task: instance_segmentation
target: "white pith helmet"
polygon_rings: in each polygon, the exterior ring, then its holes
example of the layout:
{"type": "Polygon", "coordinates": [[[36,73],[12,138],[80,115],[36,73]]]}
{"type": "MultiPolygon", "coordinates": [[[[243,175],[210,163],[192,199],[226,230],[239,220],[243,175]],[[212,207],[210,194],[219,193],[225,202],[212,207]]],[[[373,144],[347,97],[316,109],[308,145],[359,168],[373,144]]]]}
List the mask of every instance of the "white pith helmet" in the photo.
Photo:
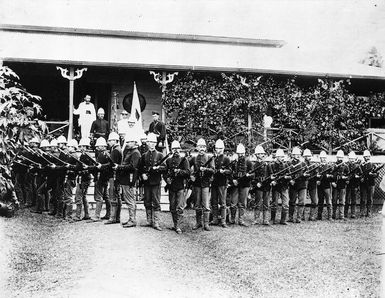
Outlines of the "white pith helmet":
{"type": "Polygon", "coordinates": [[[276,157],[284,157],[285,155],[284,151],[282,150],[284,149],[277,149],[276,154],[275,153],[276,157]]]}
{"type": "Polygon", "coordinates": [[[369,151],[370,150],[365,150],[363,154],[364,157],[370,157],[371,155],[369,151]]]}
{"type": "Polygon", "coordinates": [[[201,139],[198,139],[197,144],[197,146],[206,146],[206,142],[203,138],[199,138],[201,139]]]}
{"type": "Polygon", "coordinates": [[[82,138],[79,143],[79,146],[90,146],[90,139],[88,138],[82,138]]]}
{"type": "Polygon", "coordinates": [[[52,147],[57,147],[58,145],[57,141],[58,140],[55,139],[51,140],[50,145],[52,147]]]}
{"type": "Polygon", "coordinates": [[[243,144],[238,144],[236,149],[236,153],[239,154],[245,154],[245,148],[243,144]]]}
{"type": "Polygon", "coordinates": [[[356,155],[354,151],[352,151],[348,154],[348,158],[351,159],[356,159],[356,155]]]}
{"type": "Polygon", "coordinates": [[[59,136],[57,139],[57,144],[66,144],[67,142],[66,138],[63,136],[59,136]]]}
{"type": "Polygon", "coordinates": [[[111,132],[108,137],[108,141],[112,141],[114,140],[119,141],[119,139],[120,139],[118,134],[115,132],[111,132]]]}
{"type": "Polygon", "coordinates": [[[294,147],[292,151],[292,155],[301,155],[301,151],[299,147],[294,147]]]}
{"type": "Polygon", "coordinates": [[[215,148],[218,149],[224,149],[225,145],[224,147],[224,143],[223,140],[219,139],[218,139],[215,144],[215,148]]]}
{"type": "Polygon", "coordinates": [[[255,149],[255,154],[265,154],[265,150],[264,149],[261,145],[257,145],[255,149]]]}
{"type": "Polygon", "coordinates": [[[338,150],[337,153],[336,157],[344,158],[343,157],[345,156],[343,151],[342,150],[338,150]]]}
{"type": "Polygon", "coordinates": [[[78,143],[76,139],[72,139],[68,142],[68,146],[71,147],[77,148],[78,147],[78,143]]]}
{"type": "Polygon", "coordinates": [[[157,136],[153,133],[149,133],[147,137],[147,142],[150,142],[157,143],[157,136]]]}
{"type": "Polygon", "coordinates": [[[40,141],[38,137],[33,137],[33,138],[29,140],[29,144],[30,144],[34,143],[39,145],[40,143],[40,141]]]}
{"type": "Polygon", "coordinates": [[[312,155],[311,151],[309,149],[305,149],[303,153],[303,156],[306,157],[311,157],[312,155]]]}
{"type": "Polygon", "coordinates": [[[99,137],[96,142],[95,146],[107,146],[106,140],[102,137],[99,137]]]}
{"type": "Polygon", "coordinates": [[[42,148],[49,147],[50,145],[49,141],[45,139],[43,139],[40,144],[41,149],[42,148]]]}
{"type": "Polygon", "coordinates": [[[180,149],[181,147],[179,141],[175,140],[174,140],[171,145],[171,149],[180,149]]]}
{"type": "Polygon", "coordinates": [[[325,151],[321,151],[319,157],[322,158],[326,158],[327,157],[327,153],[325,151]]]}

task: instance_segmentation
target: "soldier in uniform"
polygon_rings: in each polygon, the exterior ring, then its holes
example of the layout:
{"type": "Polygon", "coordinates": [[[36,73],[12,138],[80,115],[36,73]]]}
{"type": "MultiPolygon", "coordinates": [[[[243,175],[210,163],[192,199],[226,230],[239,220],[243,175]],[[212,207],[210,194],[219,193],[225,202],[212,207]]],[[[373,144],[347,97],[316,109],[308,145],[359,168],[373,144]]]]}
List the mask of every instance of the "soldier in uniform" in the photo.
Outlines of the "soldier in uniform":
{"type": "Polygon", "coordinates": [[[323,212],[324,202],[326,202],[327,210],[327,219],[332,221],[332,201],[331,182],[333,178],[332,172],[334,167],[332,164],[327,162],[327,155],[325,151],[321,151],[319,156],[320,158],[320,165],[318,174],[316,176],[319,182],[317,183],[318,203],[318,214],[317,219],[322,221],[322,216],[323,212]]]}
{"type": "Polygon", "coordinates": [[[345,218],[348,218],[349,205],[351,210],[351,218],[356,218],[355,212],[356,208],[356,202],[359,184],[362,176],[362,171],[357,159],[355,152],[351,151],[348,156],[349,160],[348,164],[349,172],[349,178],[346,190],[346,201],[344,215],[345,218]]]}
{"type": "MultiPolygon", "coordinates": [[[[66,182],[66,176],[68,179],[68,173],[69,167],[68,169],[67,164],[60,166],[57,169],[58,174],[57,189],[57,211],[55,216],[58,218],[62,219],[64,216],[64,210],[65,206],[64,201],[64,190],[66,182]]],[[[58,148],[58,158],[65,163],[66,163],[67,141],[65,137],[60,135],[57,139],[58,148]]]]}
{"type": "MultiPolygon", "coordinates": [[[[49,190],[50,190],[49,195],[49,211],[48,215],[55,216],[58,210],[58,204],[60,192],[59,180],[61,179],[62,172],[63,171],[58,169],[54,164],[51,168],[51,174],[47,182],[49,190]]],[[[50,141],[51,154],[52,156],[57,159],[59,158],[58,145],[57,141],[58,140],[54,139],[50,141]]]]}
{"type": "Polygon", "coordinates": [[[99,153],[96,158],[96,162],[98,163],[97,167],[99,171],[98,178],[95,184],[94,191],[94,199],[96,203],[96,207],[94,216],[92,219],[93,222],[98,222],[104,219],[109,219],[110,215],[110,210],[111,206],[107,193],[108,182],[111,176],[110,158],[109,154],[107,150],[107,144],[105,138],[99,137],[95,143],[96,149],[99,153]],[[103,199],[106,204],[106,214],[102,219],[100,216],[103,204],[103,199]]]}
{"type": "Polygon", "coordinates": [[[361,179],[360,190],[361,197],[360,206],[360,216],[362,217],[367,216],[365,217],[370,217],[373,203],[374,188],[375,184],[375,180],[378,176],[378,172],[373,170],[375,170],[375,165],[370,161],[371,155],[369,151],[365,150],[363,154],[364,162],[362,166],[361,166],[363,174],[363,178],[361,179]]]}
{"type": "Polygon", "coordinates": [[[292,152],[292,156],[291,165],[293,171],[299,170],[295,175],[290,181],[289,194],[289,222],[301,223],[301,219],[303,214],[307,192],[307,188],[308,180],[307,182],[308,175],[305,171],[306,167],[306,163],[300,160],[301,155],[301,151],[298,147],[294,147],[292,152]],[[294,219],[294,213],[296,204],[298,198],[297,215],[296,219],[294,219]]]}
{"type": "Polygon", "coordinates": [[[332,183],[333,191],[333,213],[332,217],[335,219],[345,220],[344,215],[344,211],[346,195],[346,189],[349,172],[349,169],[345,162],[343,162],[344,156],[344,152],[340,149],[337,153],[337,161],[333,173],[334,179],[332,183]],[[337,214],[337,208],[338,210],[338,217],[337,214]]]}
{"type": "MultiPolygon", "coordinates": [[[[91,219],[89,215],[89,208],[87,198],[87,194],[88,190],[91,180],[91,175],[89,170],[86,166],[83,171],[79,173],[78,179],[81,179],[77,185],[75,193],[75,202],[76,208],[74,220],[77,221],[83,220],[87,220],[91,219]],[[82,209],[84,206],[84,216],[85,217],[81,218],[82,209]]],[[[79,143],[79,147],[81,155],[80,154],[79,160],[83,163],[87,165],[88,167],[92,167],[95,163],[92,159],[87,153],[87,149],[89,148],[90,144],[90,140],[87,136],[87,138],[82,138],[79,143]]]]}
{"type": "Polygon", "coordinates": [[[110,151],[111,161],[114,163],[113,174],[109,181],[109,195],[111,199],[111,216],[109,220],[104,224],[111,224],[120,223],[121,200],[120,193],[120,189],[119,180],[116,172],[117,170],[117,166],[121,164],[122,160],[122,151],[120,145],[119,135],[115,132],[110,132],[108,139],[108,143],[111,149],[110,151]]]}
{"type": "Polygon", "coordinates": [[[270,190],[271,188],[270,181],[266,180],[272,175],[272,170],[270,164],[264,160],[265,155],[265,151],[262,146],[258,145],[255,149],[256,160],[254,165],[255,175],[253,182],[255,190],[254,220],[253,224],[258,224],[259,222],[261,210],[262,210],[262,225],[269,225],[268,214],[270,199],[270,190]]]}
{"type": "Polygon", "coordinates": [[[193,184],[193,191],[195,195],[196,224],[193,228],[194,231],[202,227],[202,213],[203,215],[203,227],[205,231],[210,231],[209,223],[210,211],[210,187],[212,175],[214,174],[214,164],[213,157],[209,157],[206,151],[206,143],[204,139],[200,138],[197,143],[198,154],[194,157],[191,160],[192,173],[190,177],[193,184]]]}
{"type": "Polygon", "coordinates": [[[285,171],[289,166],[288,162],[284,161],[285,155],[283,149],[278,149],[276,152],[276,158],[272,165],[273,176],[271,176],[272,182],[272,194],[271,217],[273,224],[276,224],[276,214],[278,207],[278,199],[280,198],[282,202],[282,208],[281,215],[280,224],[287,225],[286,220],[288,209],[289,197],[288,182],[291,178],[291,176],[287,175],[285,171]]]}
{"type": "Polygon", "coordinates": [[[248,196],[251,184],[252,176],[249,172],[251,172],[253,165],[250,159],[246,158],[245,148],[243,144],[238,144],[236,151],[238,158],[236,162],[232,168],[232,186],[230,190],[230,196],[231,200],[230,207],[231,216],[230,221],[231,224],[235,224],[235,219],[237,210],[238,208],[238,224],[246,227],[248,226],[244,220],[247,201],[248,196]]]}
{"type": "MultiPolygon", "coordinates": [[[[15,161],[12,165],[12,170],[14,174],[14,186],[15,192],[19,202],[20,202],[21,206],[25,206],[27,202],[26,191],[26,187],[25,189],[26,183],[26,178],[28,174],[27,171],[28,168],[20,163],[16,162],[15,161]]],[[[16,148],[16,154],[22,156],[26,151],[21,145],[16,148]]]]}
{"type": "Polygon", "coordinates": [[[123,157],[122,164],[118,166],[119,180],[122,190],[123,198],[127,205],[129,214],[129,218],[127,222],[123,223],[124,228],[132,227],[136,227],[136,206],[135,191],[135,187],[138,177],[138,171],[139,161],[141,156],[136,144],[136,136],[132,134],[128,134],[125,139],[126,143],[125,148],[123,152],[123,157]]]}
{"type": "Polygon", "coordinates": [[[211,224],[214,225],[219,225],[219,215],[220,217],[220,224],[223,228],[227,228],[226,221],[226,204],[227,190],[228,178],[231,174],[231,167],[232,165],[229,157],[224,155],[224,142],[220,139],[218,139],[215,144],[215,160],[214,158],[215,169],[216,169],[213,177],[211,193],[211,201],[213,220],[211,224]]]}
{"type": "Polygon", "coordinates": [[[165,165],[161,161],[163,158],[163,154],[159,152],[155,149],[157,142],[157,138],[155,134],[149,133],[147,142],[149,149],[141,158],[140,163],[139,169],[144,185],[144,204],[146,209],[146,213],[148,224],[152,226],[155,229],[160,231],[162,230],[159,223],[160,219],[159,217],[161,209],[160,207],[161,185],[161,180],[162,174],[165,169],[165,165]]]}
{"type": "MultiPolygon", "coordinates": [[[[312,153],[309,149],[305,149],[303,153],[303,156],[305,160],[305,163],[308,169],[306,173],[310,175],[309,179],[308,180],[307,189],[311,202],[309,218],[309,221],[315,221],[316,219],[318,202],[317,183],[318,179],[315,173],[317,172],[319,166],[316,162],[311,163],[312,153]]],[[[303,220],[305,220],[305,207],[304,209],[302,219],[303,220]]]]}
{"type": "MultiPolygon", "coordinates": [[[[27,201],[26,203],[26,207],[33,207],[36,205],[37,195],[37,186],[36,181],[38,174],[39,169],[37,168],[35,164],[30,164],[34,167],[33,168],[32,170],[28,171],[26,178],[26,197],[27,201]]],[[[40,142],[38,138],[36,137],[31,138],[29,141],[30,150],[25,152],[24,156],[28,158],[29,160],[38,164],[40,163],[40,159],[34,153],[34,152],[39,146],[40,142]]],[[[39,181],[40,183],[40,177],[39,179],[38,177],[39,181]]]]}
{"type": "Polygon", "coordinates": [[[157,137],[157,141],[156,150],[160,151],[161,152],[165,146],[164,144],[166,137],[166,128],[164,123],[159,120],[160,113],[156,111],[153,111],[152,114],[153,118],[153,122],[151,122],[149,128],[148,132],[150,133],[154,133],[157,137]]]}
{"type": "Polygon", "coordinates": [[[172,217],[175,230],[177,234],[181,234],[182,232],[180,225],[183,218],[184,209],[186,202],[185,203],[186,180],[190,174],[190,168],[189,163],[186,157],[182,157],[180,153],[181,151],[181,147],[179,142],[175,140],[172,142],[171,147],[173,154],[171,157],[166,160],[166,167],[164,175],[164,178],[167,184],[167,188],[169,193],[170,210],[172,217]]]}

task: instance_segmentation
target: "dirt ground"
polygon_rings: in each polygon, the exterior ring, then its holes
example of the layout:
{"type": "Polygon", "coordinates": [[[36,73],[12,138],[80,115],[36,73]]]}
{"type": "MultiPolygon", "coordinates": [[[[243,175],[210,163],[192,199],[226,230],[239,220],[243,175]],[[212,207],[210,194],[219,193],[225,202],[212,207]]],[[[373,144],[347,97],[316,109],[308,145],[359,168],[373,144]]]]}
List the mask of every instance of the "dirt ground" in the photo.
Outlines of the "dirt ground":
{"type": "MultiPolygon", "coordinates": [[[[119,225],[105,225],[101,223],[68,223],[51,217],[46,214],[32,214],[27,210],[21,210],[14,219],[0,218],[0,292],[2,297],[296,297],[380,297],[381,258],[384,252],[381,248],[381,232],[382,216],[377,214],[374,218],[332,222],[322,221],[287,225],[242,227],[234,225],[227,229],[215,227],[209,232],[190,230],[194,223],[194,211],[187,210],[183,228],[184,232],[181,236],[168,229],[171,225],[171,215],[167,212],[162,212],[162,232],[142,226],[125,230],[119,225]]],[[[145,213],[138,210],[139,225],[145,225],[145,213]]],[[[127,209],[122,211],[123,221],[127,216],[127,209]]],[[[248,212],[248,221],[252,220],[252,213],[248,212]]]]}

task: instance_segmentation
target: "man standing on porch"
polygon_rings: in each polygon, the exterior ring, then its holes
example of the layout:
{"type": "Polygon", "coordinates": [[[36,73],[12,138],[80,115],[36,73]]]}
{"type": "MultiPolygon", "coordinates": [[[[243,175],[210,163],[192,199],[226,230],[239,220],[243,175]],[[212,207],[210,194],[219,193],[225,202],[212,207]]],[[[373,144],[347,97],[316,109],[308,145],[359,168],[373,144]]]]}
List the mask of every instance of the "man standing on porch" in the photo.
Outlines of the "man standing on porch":
{"type": "Polygon", "coordinates": [[[166,128],[164,123],[159,120],[160,113],[156,111],[153,111],[152,114],[153,118],[153,122],[150,124],[148,132],[150,133],[154,133],[157,137],[157,141],[156,150],[160,152],[162,152],[162,151],[165,146],[166,132],[166,128]]]}
{"type": "Polygon", "coordinates": [[[78,125],[80,126],[81,130],[81,138],[85,138],[89,137],[91,126],[94,120],[96,120],[96,113],[94,105],[90,102],[91,98],[90,94],[84,97],[84,101],[80,103],[78,109],[74,109],[74,115],[79,115],[78,125]]]}

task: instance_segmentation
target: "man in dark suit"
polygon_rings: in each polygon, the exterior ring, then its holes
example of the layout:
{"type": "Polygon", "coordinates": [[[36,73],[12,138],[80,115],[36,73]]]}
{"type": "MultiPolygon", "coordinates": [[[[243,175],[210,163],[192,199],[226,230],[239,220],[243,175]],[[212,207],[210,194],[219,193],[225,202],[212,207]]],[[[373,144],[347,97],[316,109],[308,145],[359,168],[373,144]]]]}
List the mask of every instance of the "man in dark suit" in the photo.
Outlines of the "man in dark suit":
{"type": "Polygon", "coordinates": [[[155,149],[161,152],[165,146],[166,132],[166,128],[164,123],[159,120],[159,116],[160,116],[159,112],[155,111],[152,112],[153,120],[149,127],[149,133],[154,133],[157,137],[157,143],[155,149]]]}

